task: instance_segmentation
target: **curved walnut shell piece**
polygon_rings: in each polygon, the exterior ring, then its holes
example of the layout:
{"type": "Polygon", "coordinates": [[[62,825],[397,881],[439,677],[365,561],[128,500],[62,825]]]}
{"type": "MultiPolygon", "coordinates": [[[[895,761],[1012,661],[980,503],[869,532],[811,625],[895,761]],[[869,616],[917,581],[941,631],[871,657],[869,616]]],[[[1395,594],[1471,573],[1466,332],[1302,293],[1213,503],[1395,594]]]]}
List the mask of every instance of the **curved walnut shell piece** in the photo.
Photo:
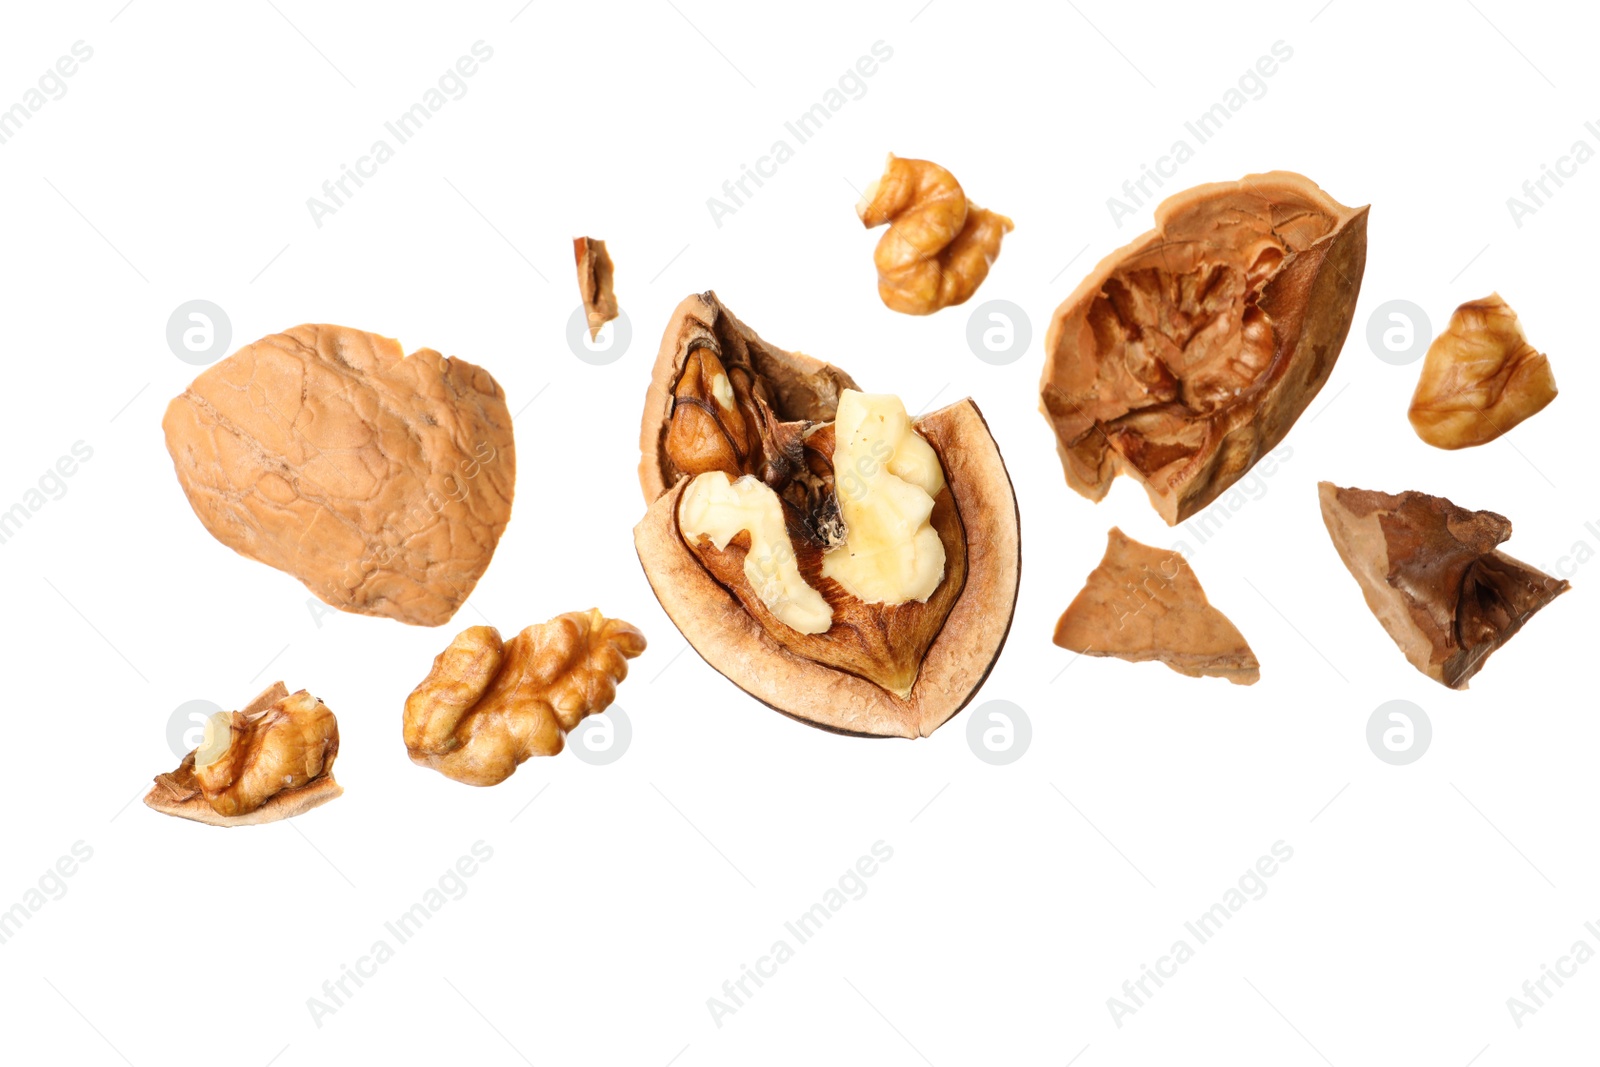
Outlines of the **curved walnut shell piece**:
{"type": "Polygon", "coordinates": [[[305,690],[289,694],[282,682],[276,682],[240,711],[219,713],[208,728],[208,744],[188,753],[175,771],[158,776],[144,803],[163,813],[220,826],[259,824],[293,817],[343,794],[332,773],[339,746],[338,724],[332,710],[305,690]],[[226,738],[215,736],[220,729],[228,730],[226,738]],[[197,762],[203,750],[208,762],[197,762]]]}
{"type": "Polygon", "coordinates": [[[1443,498],[1412,491],[1398,494],[1339,487],[1323,481],[1318,487],[1323,518],[1342,561],[1357,580],[1368,606],[1415,668],[1450,688],[1463,689],[1492,653],[1508,641],[1537,612],[1571,587],[1568,582],[1552,577],[1497,550],[1511,535],[1511,522],[1496,513],[1463,509],[1443,498]]]}
{"type": "Polygon", "coordinates": [[[574,238],[574,254],[581,299],[591,340],[596,340],[605,323],[619,317],[619,307],[614,292],[614,266],[603,240],[586,237],[574,238]]]}
{"type": "Polygon", "coordinates": [[[403,738],[412,761],[466,784],[489,787],[507,779],[525,759],[558,754],[564,746],[564,734],[586,717],[604,711],[615,698],[617,684],[627,676],[627,661],[645,651],[645,637],[631,624],[592,611],[563,614],[543,624],[530,626],[503,644],[495,627],[475,626],[461,632],[435,660],[430,673],[405,701],[403,738]]]}
{"type": "Polygon", "coordinates": [[[1103,260],[1055,312],[1047,335],[1040,407],[1053,428],[1069,486],[1094,501],[1102,500],[1117,474],[1127,473],[1144,484],[1153,505],[1169,525],[1182,521],[1220,495],[1279,443],[1327,380],[1349,330],[1365,265],[1367,208],[1343,207],[1302,175],[1278,171],[1190,189],[1167,199],[1155,209],[1156,228],[1103,260]]]}
{"type": "Polygon", "coordinates": [[[1420,439],[1441,449],[1458,449],[1488,443],[1547,406],[1558,393],[1548,359],[1528,342],[1516,314],[1496,292],[1488,297],[1459,305],[1446,330],[1430,343],[1408,417],[1420,439]]]}
{"type": "Polygon", "coordinates": [[[881,301],[893,311],[923,316],[966,301],[980,286],[999,253],[1003,237],[1014,228],[1011,219],[968,202],[960,184],[948,170],[928,161],[889,156],[883,174],[869,186],[855,209],[866,228],[889,225],[874,252],[881,301]]]}
{"type": "Polygon", "coordinates": [[[449,621],[484,572],[509,519],[516,476],[512,424],[504,393],[489,371],[426,348],[406,356],[396,340],[336,325],[302,325],[250,344],[202,373],[167,408],[162,425],[178,479],[196,515],[217,540],[239,553],[292,575],[325,602],[342,610],[432,627],[449,621]]]}

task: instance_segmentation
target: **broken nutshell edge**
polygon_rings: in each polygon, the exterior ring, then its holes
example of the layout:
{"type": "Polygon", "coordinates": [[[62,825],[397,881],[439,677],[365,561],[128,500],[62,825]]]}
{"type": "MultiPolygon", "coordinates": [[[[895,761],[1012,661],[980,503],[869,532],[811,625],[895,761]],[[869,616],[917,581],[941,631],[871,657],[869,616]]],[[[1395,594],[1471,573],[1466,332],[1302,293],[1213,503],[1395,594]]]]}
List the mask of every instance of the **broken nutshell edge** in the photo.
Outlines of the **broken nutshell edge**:
{"type": "Polygon", "coordinates": [[[1413,490],[1397,494],[1336,486],[1323,480],[1318,487],[1322,516],[1338,555],[1360,587],[1367,605],[1412,666],[1447,687],[1464,690],[1492,653],[1509,641],[1532,616],[1572,586],[1500,551],[1497,546],[1511,536],[1511,522],[1497,513],[1464,509],[1446,499],[1413,490]]]}
{"type": "Polygon", "coordinates": [[[628,674],[627,662],[646,650],[645,636],[631,624],[594,610],[567,613],[526,628],[505,642],[493,626],[475,626],[463,631],[435,658],[429,673],[405,700],[402,736],[412,762],[470,786],[493,786],[509,778],[529,757],[556,755],[564,749],[564,736],[586,717],[604,712],[616,698],[616,687],[628,674]]]}
{"type": "Polygon", "coordinates": [[[857,387],[846,373],[823,361],[773,348],[737,319],[709,292],[685,298],[668,324],[647,398],[642,425],[640,479],[650,508],[634,529],[635,546],[644,572],[664,610],[702,659],[751,696],[789,717],[832,732],[861,736],[925,737],[965,707],[988,676],[1005,643],[1014,615],[1021,570],[1020,521],[1014,491],[1000,452],[978,407],[969,398],[912,421],[912,426],[935,451],[965,539],[965,582],[921,661],[908,697],[900,698],[863,677],[797,655],[771,636],[731,591],[717,580],[687,543],[679,527],[679,503],[691,480],[675,471],[664,449],[676,383],[690,354],[704,346],[725,357],[732,348],[769,377],[782,417],[828,423],[833,419],[841,391],[857,387]]]}
{"type": "Polygon", "coordinates": [[[1187,560],[1177,550],[1163,550],[1138,542],[1112,526],[1103,557],[1057,623],[1052,643],[1081,655],[1119,658],[1131,662],[1158,662],[1187,677],[1222,677],[1235,684],[1252,685],[1260,679],[1259,661],[1236,626],[1210,602],[1187,560]]]}
{"type": "Polygon", "coordinates": [[[1154,209],[1154,228],[1105,257],[1055,310],[1046,338],[1046,358],[1040,382],[1040,409],[1055,435],[1067,485],[1094,502],[1103,499],[1119,474],[1143,484],[1152,505],[1169,526],[1182,522],[1225,492],[1283,439],[1329,378],[1348,334],[1364,273],[1369,206],[1347,208],[1302,174],[1273,170],[1234,181],[1204,184],[1171,195],[1154,209]],[[1238,312],[1203,314],[1205,308],[1182,306],[1222,295],[1216,274],[1179,286],[1179,280],[1224,263],[1243,292],[1238,312]],[[1175,369],[1145,347],[1178,346],[1186,365],[1175,369]],[[1118,333],[1138,341],[1144,358],[1126,362],[1118,333]],[[1228,342],[1213,358],[1197,359],[1190,347],[1228,342]],[[1193,332],[1174,341],[1159,328],[1176,324],[1193,332]],[[1107,294],[1115,282],[1121,299],[1107,294]]]}
{"type": "Polygon", "coordinates": [[[619,307],[613,289],[614,267],[604,241],[588,237],[577,237],[573,242],[579,289],[591,340],[595,342],[605,323],[619,317],[619,307]]]}
{"type": "MultiPolygon", "coordinates": [[[[205,796],[195,776],[197,749],[187,754],[174,771],[156,776],[153,786],[143,799],[145,805],[163,814],[220,827],[267,824],[295,817],[340,797],[344,790],[334,778],[332,770],[338,747],[337,725],[335,720],[332,752],[323,759],[323,772],[303,785],[275,792],[253,810],[237,815],[224,815],[215,810],[205,796]]],[[[263,714],[291,696],[281,679],[265,689],[236,714],[252,718],[263,714]]]]}

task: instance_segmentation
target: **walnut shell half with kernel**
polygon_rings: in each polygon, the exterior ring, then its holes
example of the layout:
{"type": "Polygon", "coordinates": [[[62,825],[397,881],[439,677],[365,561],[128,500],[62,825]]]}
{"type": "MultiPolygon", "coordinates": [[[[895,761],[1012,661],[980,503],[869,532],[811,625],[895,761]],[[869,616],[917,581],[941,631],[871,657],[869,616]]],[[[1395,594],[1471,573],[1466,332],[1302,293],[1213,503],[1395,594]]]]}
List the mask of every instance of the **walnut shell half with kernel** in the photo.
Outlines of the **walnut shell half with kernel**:
{"type": "Polygon", "coordinates": [[[174,771],[157,776],[144,804],[161,813],[217,826],[257,825],[295,817],[342,795],[343,790],[332,774],[339,747],[338,725],[332,710],[305,690],[290,694],[281,681],[274,683],[238,712],[217,712],[207,724],[203,744],[186,755],[174,771]]]}
{"type": "Polygon", "coordinates": [[[976,405],[967,399],[915,418],[892,396],[862,394],[848,374],[830,364],[767,344],[709,292],[685,298],[668,324],[653,372],[642,423],[640,479],[649,508],[633,532],[642,567],[665,611],[701,657],[740,688],[779,712],[837,733],[914,738],[930,734],[969,703],[996,661],[1010,629],[1020,580],[1020,532],[1016,499],[997,445],[976,405]],[[718,516],[740,516],[717,532],[718,516]]]}
{"type": "Polygon", "coordinates": [[[1051,425],[1069,486],[1097,502],[1121,473],[1143,482],[1152,504],[1169,526],[1181,522],[1219,496],[1280,442],[1328,379],[1350,327],[1364,271],[1368,207],[1345,208],[1300,174],[1277,171],[1189,189],[1164,200],[1155,210],[1156,228],[1103,259],[1054,314],[1046,339],[1046,360],[1040,386],[1041,409],[1051,425]]]}

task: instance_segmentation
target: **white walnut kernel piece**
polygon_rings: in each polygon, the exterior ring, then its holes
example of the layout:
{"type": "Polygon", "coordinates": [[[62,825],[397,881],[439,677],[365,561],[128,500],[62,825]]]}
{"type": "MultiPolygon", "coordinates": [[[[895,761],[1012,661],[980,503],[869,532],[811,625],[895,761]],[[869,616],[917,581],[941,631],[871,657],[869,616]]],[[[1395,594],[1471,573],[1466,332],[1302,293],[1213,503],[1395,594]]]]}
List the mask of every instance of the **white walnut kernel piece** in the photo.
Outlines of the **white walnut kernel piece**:
{"type": "Polygon", "coordinates": [[[481,625],[461,632],[435,660],[431,671],[406,700],[402,734],[411,760],[468,785],[497,785],[530,757],[558,754],[564,746],[563,734],[589,715],[603,712],[615,698],[616,684],[627,676],[627,660],[640,655],[647,643],[633,625],[593,611],[568,613],[526,629],[502,644],[496,628],[481,625]]]}
{"type": "Polygon", "coordinates": [[[782,623],[803,634],[825,633],[832,625],[833,610],[822,596],[801,575],[786,524],[783,505],[774,490],[748,474],[731,483],[725,472],[713,471],[698,475],[687,487],[680,502],[678,518],[681,533],[692,544],[705,537],[721,552],[736,535],[745,534],[751,539],[743,564],[744,573],[759,599],[782,623]]]}
{"type": "Polygon", "coordinates": [[[833,455],[835,486],[846,531],[844,544],[824,554],[822,574],[839,582],[848,593],[865,602],[892,605],[928,600],[944,576],[946,558],[943,543],[930,521],[936,495],[945,488],[943,471],[932,446],[912,429],[910,418],[898,396],[843,391],[835,420],[836,442],[833,455]]]}

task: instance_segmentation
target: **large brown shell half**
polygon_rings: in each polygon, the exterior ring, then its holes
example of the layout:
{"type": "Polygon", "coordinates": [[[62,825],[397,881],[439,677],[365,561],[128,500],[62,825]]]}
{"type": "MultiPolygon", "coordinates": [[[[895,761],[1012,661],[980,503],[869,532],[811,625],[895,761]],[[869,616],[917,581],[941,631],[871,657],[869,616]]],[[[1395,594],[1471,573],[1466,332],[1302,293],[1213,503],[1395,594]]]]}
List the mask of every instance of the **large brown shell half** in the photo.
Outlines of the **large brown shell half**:
{"type": "Polygon", "coordinates": [[[1188,189],[1163,201],[1154,211],[1155,228],[1102,260],[1055,312],[1047,335],[1040,407],[1052,427],[1069,486],[1094,501],[1103,499],[1116,475],[1127,473],[1144,484],[1153,505],[1169,525],[1182,521],[1215,499],[1279,443],[1328,379],[1350,327],[1365,267],[1367,207],[1344,207],[1303,175],[1278,171],[1188,189]]]}

